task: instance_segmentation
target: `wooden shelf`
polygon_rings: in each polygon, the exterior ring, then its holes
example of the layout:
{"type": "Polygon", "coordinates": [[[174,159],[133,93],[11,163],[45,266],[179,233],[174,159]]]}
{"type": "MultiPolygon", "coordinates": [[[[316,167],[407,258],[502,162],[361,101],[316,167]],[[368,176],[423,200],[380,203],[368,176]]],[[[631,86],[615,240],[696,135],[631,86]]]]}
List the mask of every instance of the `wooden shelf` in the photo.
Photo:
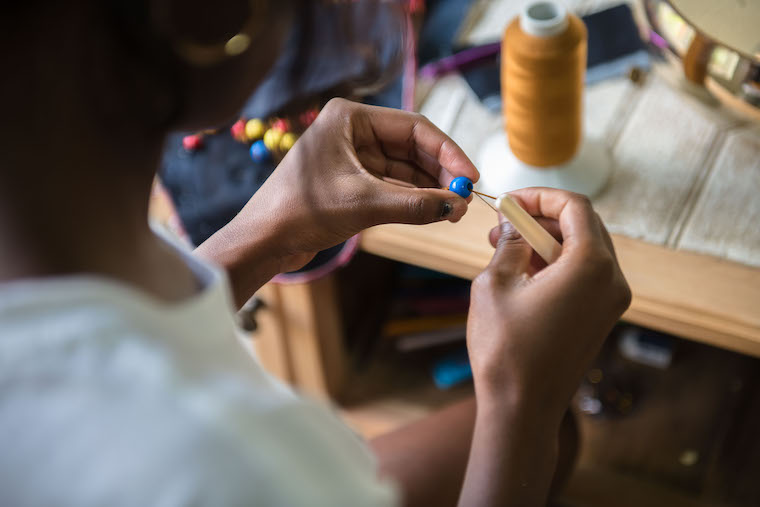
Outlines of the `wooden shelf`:
{"type": "MultiPolygon", "coordinates": [[[[617,235],[612,236],[621,265],[633,291],[633,302],[623,319],[643,326],[735,351],[760,357],[760,269],[706,255],[678,250],[617,235]]],[[[493,251],[487,239],[488,230],[498,223],[494,212],[476,198],[463,219],[457,224],[442,222],[421,227],[395,224],[376,227],[363,232],[360,245],[367,252],[469,279],[477,275],[488,263],[493,251]]]]}
{"type": "Polygon", "coordinates": [[[346,389],[346,397],[340,405],[340,412],[343,418],[349,425],[368,439],[381,435],[402,427],[426,416],[439,409],[473,395],[472,382],[467,382],[454,388],[443,391],[434,386],[428,369],[421,370],[411,364],[405,367],[383,360],[376,361],[370,370],[351,378],[346,389]]]}
{"type": "Polygon", "coordinates": [[[557,504],[563,507],[612,506],[618,507],[661,506],[674,507],[728,507],[724,504],[717,504],[713,501],[701,500],[684,494],[662,485],[649,481],[638,479],[626,474],[601,468],[579,468],[574,470],[559,498],[557,504]]]}
{"type": "MultiPolygon", "coordinates": [[[[613,334],[597,363],[620,386],[635,386],[635,408],[624,416],[610,414],[603,416],[576,415],[581,444],[575,467],[564,489],[551,505],[558,507],[625,506],[650,505],[654,506],[691,507],[754,505],[758,460],[752,458],[756,444],[739,443],[754,437],[758,412],[748,413],[743,407],[755,399],[758,387],[757,360],[685,341],[677,341],[678,360],[667,370],[652,370],[648,366],[632,364],[617,354],[617,335],[613,334]],[[686,449],[698,456],[693,463],[685,464],[679,458],[686,449]]],[[[433,354],[410,356],[392,353],[386,346],[361,373],[354,373],[348,384],[348,401],[339,407],[344,420],[366,438],[370,439],[411,423],[447,405],[472,395],[471,383],[446,391],[436,390],[431,381],[428,368],[433,354]]]]}

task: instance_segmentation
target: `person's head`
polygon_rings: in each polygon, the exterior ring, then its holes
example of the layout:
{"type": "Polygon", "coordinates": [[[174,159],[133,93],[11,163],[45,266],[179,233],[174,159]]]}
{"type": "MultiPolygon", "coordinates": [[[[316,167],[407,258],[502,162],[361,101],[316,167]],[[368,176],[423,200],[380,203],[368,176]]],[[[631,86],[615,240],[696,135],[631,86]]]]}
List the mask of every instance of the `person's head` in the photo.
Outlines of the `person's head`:
{"type": "Polygon", "coordinates": [[[66,128],[67,115],[89,116],[117,132],[120,128],[156,130],[193,129],[221,123],[231,119],[274,62],[287,35],[293,2],[285,0],[75,0],[34,0],[27,2],[13,2],[3,7],[0,41],[3,45],[2,101],[16,104],[14,117],[28,116],[40,119],[47,113],[58,128],[66,128]]]}
{"type": "MultiPolygon", "coordinates": [[[[4,2],[0,10],[0,253],[0,278],[94,270],[96,265],[123,265],[118,252],[134,254],[139,241],[148,241],[147,216],[149,194],[168,131],[222,126],[239,112],[248,96],[272,66],[289,32],[291,12],[297,12],[296,0],[31,0],[20,2],[4,2]]],[[[100,269],[114,274],[116,269],[100,269]]]]}

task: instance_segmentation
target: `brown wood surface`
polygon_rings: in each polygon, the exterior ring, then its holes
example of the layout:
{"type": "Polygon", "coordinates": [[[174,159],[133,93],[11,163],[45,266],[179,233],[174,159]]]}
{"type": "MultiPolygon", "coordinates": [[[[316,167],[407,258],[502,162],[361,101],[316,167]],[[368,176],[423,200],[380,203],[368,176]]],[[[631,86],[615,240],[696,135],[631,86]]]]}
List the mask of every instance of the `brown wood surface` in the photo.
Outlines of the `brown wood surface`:
{"type": "Polygon", "coordinates": [[[257,296],[263,301],[263,306],[256,313],[254,317],[258,326],[257,330],[251,336],[254,349],[259,360],[269,372],[286,382],[293,382],[293,375],[286,333],[286,325],[282,308],[282,300],[278,285],[268,284],[263,287],[257,292],[257,296]]]}
{"type": "MultiPolygon", "coordinates": [[[[675,340],[672,366],[663,370],[629,361],[618,353],[618,334],[614,331],[594,365],[604,372],[605,386],[632,394],[632,409],[624,414],[612,410],[601,416],[577,415],[582,442],[577,464],[564,491],[553,507],[624,506],[756,506],[760,490],[755,479],[760,461],[757,456],[758,390],[760,386],[756,359],[686,341],[675,340]],[[694,453],[693,462],[684,462],[684,453],[694,453]]],[[[368,367],[353,373],[347,385],[347,398],[340,411],[346,421],[366,438],[372,438],[411,423],[447,405],[472,395],[472,384],[465,384],[444,392],[435,388],[428,372],[431,364],[439,354],[432,350],[413,356],[393,352],[393,348],[385,347],[376,351],[368,367]]]]}
{"type": "Polygon", "coordinates": [[[283,306],[294,381],[299,388],[312,395],[328,398],[339,398],[346,369],[345,353],[342,328],[333,275],[330,275],[306,284],[283,285],[279,287],[283,298],[288,304],[283,306]]]}
{"type": "MultiPolygon", "coordinates": [[[[760,269],[700,254],[672,249],[613,234],[617,253],[623,270],[633,291],[633,303],[623,319],[637,324],[743,353],[760,356],[760,269]]],[[[466,278],[473,278],[487,265],[493,251],[487,239],[487,233],[497,222],[496,213],[476,198],[463,219],[457,224],[442,222],[426,226],[388,225],[372,228],[363,234],[361,244],[364,251],[466,278]]]]}
{"type": "Polygon", "coordinates": [[[339,398],[346,371],[346,353],[343,341],[343,332],[334,279],[331,275],[309,283],[277,285],[268,283],[259,293],[266,305],[257,315],[260,327],[254,338],[254,344],[262,364],[271,372],[310,395],[322,398],[339,398]]]}
{"type": "Polygon", "coordinates": [[[658,483],[637,478],[623,472],[613,470],[603,467],[590,467],[588,468],[576,468],[567,483],[556,505],[563,507],[609,506],[622,507],[728,507],[728,504],[718,503],[711,500],[701,500],[682,493],[667,486],[658,483]]]}

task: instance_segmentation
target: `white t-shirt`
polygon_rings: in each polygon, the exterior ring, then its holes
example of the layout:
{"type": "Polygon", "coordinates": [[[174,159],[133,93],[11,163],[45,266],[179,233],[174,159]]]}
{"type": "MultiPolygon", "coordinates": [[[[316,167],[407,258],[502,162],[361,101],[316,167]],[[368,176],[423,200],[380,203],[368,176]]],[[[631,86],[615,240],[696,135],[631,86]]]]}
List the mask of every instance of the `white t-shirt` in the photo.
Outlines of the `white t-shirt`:
{"type": "Polygon", "coordinates": [[[9,507],[54,506],[162,507],[185,506],[389,506],[399,501],[394,487],[377,479],[375,464],[363,442],[325,407],[297,396],[287,387],[266,373],[243,345],[235,325],[225,274],[187,256],[187,262],[205,286],[197,295],[178,304],[165,304],[131,287],[102,278],[83,276],[15,282],[0,286],[0,505],[9,507]]]}

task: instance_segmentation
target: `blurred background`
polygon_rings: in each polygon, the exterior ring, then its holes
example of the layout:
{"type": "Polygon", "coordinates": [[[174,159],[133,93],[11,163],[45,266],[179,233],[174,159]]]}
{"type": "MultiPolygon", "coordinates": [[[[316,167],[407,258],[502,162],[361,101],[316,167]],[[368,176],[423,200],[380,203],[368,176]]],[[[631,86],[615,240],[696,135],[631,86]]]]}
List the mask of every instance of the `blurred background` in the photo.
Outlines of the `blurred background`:
{"type": "MultiPolygon", "coordinates": [[[[593,203],[612,233],[622,267],[635,295],[633,302],[579,389],[573,407],[581,440],[575,470],[557,502],[567,506],[760,506],[760,272],[760,129],[760,4],[752,2],[567,0],[563,3],[585,23],[589,36],[582,119],[584,136],[599,141],[610,158],[610,175],[593,203]]],[[[235,123],[210,131],[177,133],[169,139],[152,200],[152,216],[195,245],[200,243],[233,217],[269,175],[330,98],[339,95],[368,103],[420,111],[456,140],[478,166],[485,138],[504,133],[500,69],[503,31],[525,4],[517,0],[358,1],[306,3],[284,51],[268,78],[251,97],[235,123]]],[[[267,368],[306,393],[335,401],[348,422],[367,437],[377,435],[473,393],[464,339],[470,280],[485,266],[492,250],[486,238],[497,217],[477,198],[462,223],[420,227],[385,225],[323,252],[300,272],[280,275],[258,293],[238,315],[267,368]]]]}

